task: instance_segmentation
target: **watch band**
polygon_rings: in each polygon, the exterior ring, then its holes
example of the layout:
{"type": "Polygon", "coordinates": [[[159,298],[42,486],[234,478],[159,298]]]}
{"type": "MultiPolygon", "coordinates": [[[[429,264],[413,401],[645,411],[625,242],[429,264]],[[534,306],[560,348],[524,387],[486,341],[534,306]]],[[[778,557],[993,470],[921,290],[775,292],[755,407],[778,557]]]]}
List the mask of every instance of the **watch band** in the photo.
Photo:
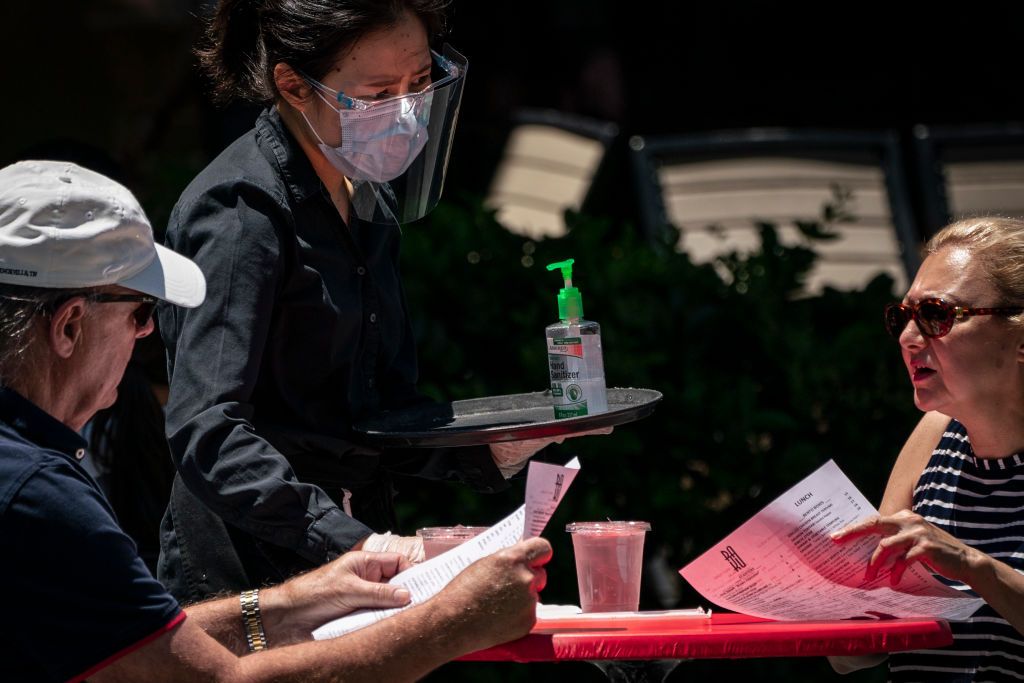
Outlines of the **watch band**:
{"type": "Polygon", "coordinates": [[[240,601],[243,625],[247,643],[250,652],[262,651],[268,647],[260,611],[259,598],[259,589],[253,590],[243,591],[240,595],[240,601]]]}

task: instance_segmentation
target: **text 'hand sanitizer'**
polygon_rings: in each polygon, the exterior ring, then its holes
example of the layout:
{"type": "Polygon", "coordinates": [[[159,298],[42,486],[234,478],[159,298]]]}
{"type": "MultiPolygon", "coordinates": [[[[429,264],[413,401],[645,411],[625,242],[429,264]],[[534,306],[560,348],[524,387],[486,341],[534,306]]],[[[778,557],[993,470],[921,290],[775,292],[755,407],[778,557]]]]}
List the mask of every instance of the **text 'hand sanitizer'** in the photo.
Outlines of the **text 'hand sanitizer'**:
{"type": "Polygon", "coordinates": [[[582,319],[583,311],[580,291],[572,285],[572,272],[573,258],[548,265],[546,270],[560,269],[564,280],[564,287],[560,290],[557,299],[560,320],[546,328],[549,368],[555,419],[588,415],[604,412],[608,410],[599,324],[595,322],[582,319]]]}

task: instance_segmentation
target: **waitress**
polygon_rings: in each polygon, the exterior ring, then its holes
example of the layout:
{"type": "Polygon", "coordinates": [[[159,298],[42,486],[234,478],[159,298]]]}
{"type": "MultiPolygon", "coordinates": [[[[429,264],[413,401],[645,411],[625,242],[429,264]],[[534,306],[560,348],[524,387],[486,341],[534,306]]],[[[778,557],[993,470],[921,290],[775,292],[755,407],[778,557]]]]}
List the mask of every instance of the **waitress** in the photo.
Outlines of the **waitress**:
{"type": "Polygon", "coordinates": [[[466,72],[466,60],[453,50],[432,51],[430,40],[443,28],[443,0],[220,0],[200,56],[220,101],[248,100],[268,104],[251,130],[226,149],[185,189],[170,218],[166,244],[197,262],[207,278],[206,304],[194,310],[161,309],[158,322],[169,353],[170,384],[166,429],[177,473],[161,529],[160,578],[181,601],[278,582],[352,549],[400,551],[415,561],[422,556],[419,538],[394,535],[391,472],[462,481],[480,491],[497,491],[548,440],[489,447],[378,451],[355,442],[350,425],[361,417],[418,403],[416,353],[399,270],[400,224],[420,218],[435,206],[441,191],[466,72]]]}

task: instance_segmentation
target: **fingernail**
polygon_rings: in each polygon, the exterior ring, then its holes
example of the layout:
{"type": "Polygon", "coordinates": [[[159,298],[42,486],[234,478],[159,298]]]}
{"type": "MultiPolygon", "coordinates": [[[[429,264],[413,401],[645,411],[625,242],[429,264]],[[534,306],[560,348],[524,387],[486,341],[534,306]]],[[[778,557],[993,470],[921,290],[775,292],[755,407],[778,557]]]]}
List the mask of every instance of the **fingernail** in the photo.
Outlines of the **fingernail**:
{"type": "Polygon", "coordinates": [[[407,602],[411,599],[411,595],[409,589],[401,588],[396,590],[394,594],[396,601],[407,602]]]}

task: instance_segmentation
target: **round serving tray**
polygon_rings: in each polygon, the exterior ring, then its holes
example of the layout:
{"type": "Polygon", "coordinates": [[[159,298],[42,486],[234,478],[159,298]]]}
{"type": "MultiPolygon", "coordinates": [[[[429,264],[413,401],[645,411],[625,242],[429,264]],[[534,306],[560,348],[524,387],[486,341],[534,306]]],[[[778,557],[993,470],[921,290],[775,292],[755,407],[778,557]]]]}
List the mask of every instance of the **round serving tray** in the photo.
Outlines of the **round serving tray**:
{"type": "Polygon", "coordinates": [[[608,388],[608,411],[598,414],[559,419],[554,419],[552,399],[549,391],[527,393],[463,400],[446,403],[429,403],[402,410],[384,412],[354,425],[354,430],[364,436],[369,443],[379,446],[410,447],[465,446],[577,434],[586,431],[625,424],[641,419],[651,414],[662,397],[660,392],[648,389],[628,388],[608,388]]]}

